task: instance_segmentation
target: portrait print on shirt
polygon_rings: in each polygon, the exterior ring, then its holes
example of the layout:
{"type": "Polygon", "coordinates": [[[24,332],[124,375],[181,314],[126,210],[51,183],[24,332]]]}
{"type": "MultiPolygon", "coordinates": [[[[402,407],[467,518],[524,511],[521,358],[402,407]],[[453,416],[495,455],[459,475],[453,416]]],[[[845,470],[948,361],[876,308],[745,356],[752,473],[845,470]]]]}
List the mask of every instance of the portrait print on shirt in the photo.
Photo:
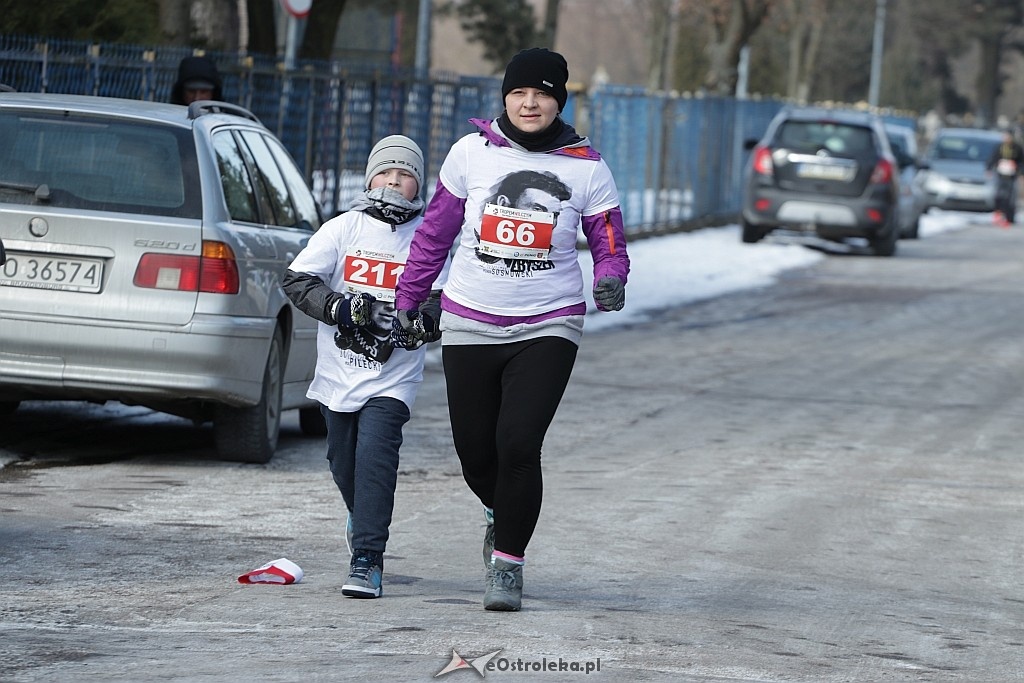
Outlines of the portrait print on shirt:
{"type": "Polygon", "coordinates": [[[405,266],[404,260],[391,250],[370,249],[360,245],[351,245],[347,248],[342,272],[345,292],[350,295],[369,294],[375,299],[371,307],[371,321],[367,326],[355,329],[339,328],[334,337],[335,344],[344,352],[343,356],[347,365],[377,371],[390,358],[394,348],[389,342],[393,321],[396,316],[395,301],[395,289],[399,277],[405,266]]]}
{"type": "Polygon", "coordinates": [[[364,328],[340,328],[335,332],[334,341],[338,348],[361,358],[355,358],[344,353],[346,364],[377,370],[390,358],[395,347],[389,342],[392,322],[396,315],[395,302],[378,300],[371,305],[371,323],[364,328]]]}
{"type": "Polygon", "coordinates": [[[485,264],[492,264],[502,261],[510,275],[555,268],[548,257],[551,247],[553,231],[561,211],[561,204],[571,198],[571,189],[554,174],[546,171],[523,170],[510,173],[500,180],[494,192],[485,204],[479,231],[475,233],[478,243],[475,250],[476,257],[485,264]]]}

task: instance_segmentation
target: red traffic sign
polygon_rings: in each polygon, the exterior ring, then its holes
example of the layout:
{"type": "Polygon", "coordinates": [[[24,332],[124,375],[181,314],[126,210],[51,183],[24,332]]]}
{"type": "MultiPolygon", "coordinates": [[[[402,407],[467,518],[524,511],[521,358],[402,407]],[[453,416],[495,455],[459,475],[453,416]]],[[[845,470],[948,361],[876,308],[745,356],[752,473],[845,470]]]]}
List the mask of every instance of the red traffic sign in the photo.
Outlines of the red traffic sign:
{"type": "Polygon", "coordinates": [[[308,15],[312,4],[312,0],[280,0],[283,9],[291,15],[297,18],[303,18],[308,15]]]}

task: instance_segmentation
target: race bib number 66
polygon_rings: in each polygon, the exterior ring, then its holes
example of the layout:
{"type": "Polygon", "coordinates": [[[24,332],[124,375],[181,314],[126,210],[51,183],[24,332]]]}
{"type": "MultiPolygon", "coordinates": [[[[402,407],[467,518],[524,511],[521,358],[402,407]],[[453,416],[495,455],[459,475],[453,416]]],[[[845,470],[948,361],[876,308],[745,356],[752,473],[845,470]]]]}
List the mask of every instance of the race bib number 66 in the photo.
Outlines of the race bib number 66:
{"type": "Polygon", "coordinates": [[[486,204],[481,223],[479,251],[496,257],[546,261],[551,246],[554,223],[554,214],[549,212],[525,210],[491,204],[486,204]]]}
{"type": "Polygon", "coordinates": [[[346,253],[343,275],[346,293],[369,293],[378,300],[395,301],[395,291],[398,279],[405,267],[405,263],[397,259],[396,254],[370,250],[354,247],[350,247],[346,253]]]}

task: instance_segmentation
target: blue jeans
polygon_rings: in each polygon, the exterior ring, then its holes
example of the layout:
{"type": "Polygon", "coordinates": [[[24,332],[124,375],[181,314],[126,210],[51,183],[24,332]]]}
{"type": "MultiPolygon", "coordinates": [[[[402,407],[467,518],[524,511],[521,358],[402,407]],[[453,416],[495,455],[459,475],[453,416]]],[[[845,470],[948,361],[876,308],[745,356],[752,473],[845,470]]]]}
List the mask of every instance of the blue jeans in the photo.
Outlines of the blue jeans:
{"type": "Polygon", "coordinates": [[[410,420],[410,412],[405,403],[390,397],[371,398],[358,412],[344,413],[332,411],[325,406],[320,406],[327,425],[327,457],[332,475],[351,517],[353,532],[353,550],[365,550],[384,553],[393,511],[403,425],[410,420]]]}

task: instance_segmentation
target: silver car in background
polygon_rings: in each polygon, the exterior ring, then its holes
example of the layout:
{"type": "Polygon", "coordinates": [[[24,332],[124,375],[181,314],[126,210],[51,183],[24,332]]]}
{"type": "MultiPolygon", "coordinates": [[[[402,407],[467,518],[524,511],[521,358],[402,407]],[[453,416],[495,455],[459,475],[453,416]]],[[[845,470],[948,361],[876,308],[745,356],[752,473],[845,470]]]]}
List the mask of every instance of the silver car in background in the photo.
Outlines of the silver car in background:
{"type": "Polygon", "coordinates": [[[994,178],[987,168],[987,164],[993,152],[1001,142],[1002,136],[998,131],[969,128],[945,128],[939,130],[927,148],[924,158],[927,169],[923,171],[922,185],[925,191],[928,208],[962,211],[991,212],[995,210],[996,183],[994,178]]]}
{"type": "Polygon", "coordinates": [[[916,131],[909,127],[886,122],[884,127],[899,170],[900,179],[899,188],[899,215],[900,239],[917,239],[920,235],[920,216],[927,211],[927,197],[919,176],[919,170],[922,165],[918,158],[918,149],[916,131]]]}
{"type": "Polygon", "coordinates": [[[243,462],[267,462],[276,448],[282,410],[298,408],[304,432],[323,433],[318,407],[304,397],[315,366],[316,321],[294,309],[279,285],[285,269],[321,223],[321,212],[300,172],[280,142],[247,110],[222,103],[198,102],[188,107],[112,98],[2,92],[0,96],[0,233],[8,259],[0,268],[0,414],[10,415],[26,400],[119,401],[189,418],[198,423],[211,421],[219,456],[243,462]]]}

